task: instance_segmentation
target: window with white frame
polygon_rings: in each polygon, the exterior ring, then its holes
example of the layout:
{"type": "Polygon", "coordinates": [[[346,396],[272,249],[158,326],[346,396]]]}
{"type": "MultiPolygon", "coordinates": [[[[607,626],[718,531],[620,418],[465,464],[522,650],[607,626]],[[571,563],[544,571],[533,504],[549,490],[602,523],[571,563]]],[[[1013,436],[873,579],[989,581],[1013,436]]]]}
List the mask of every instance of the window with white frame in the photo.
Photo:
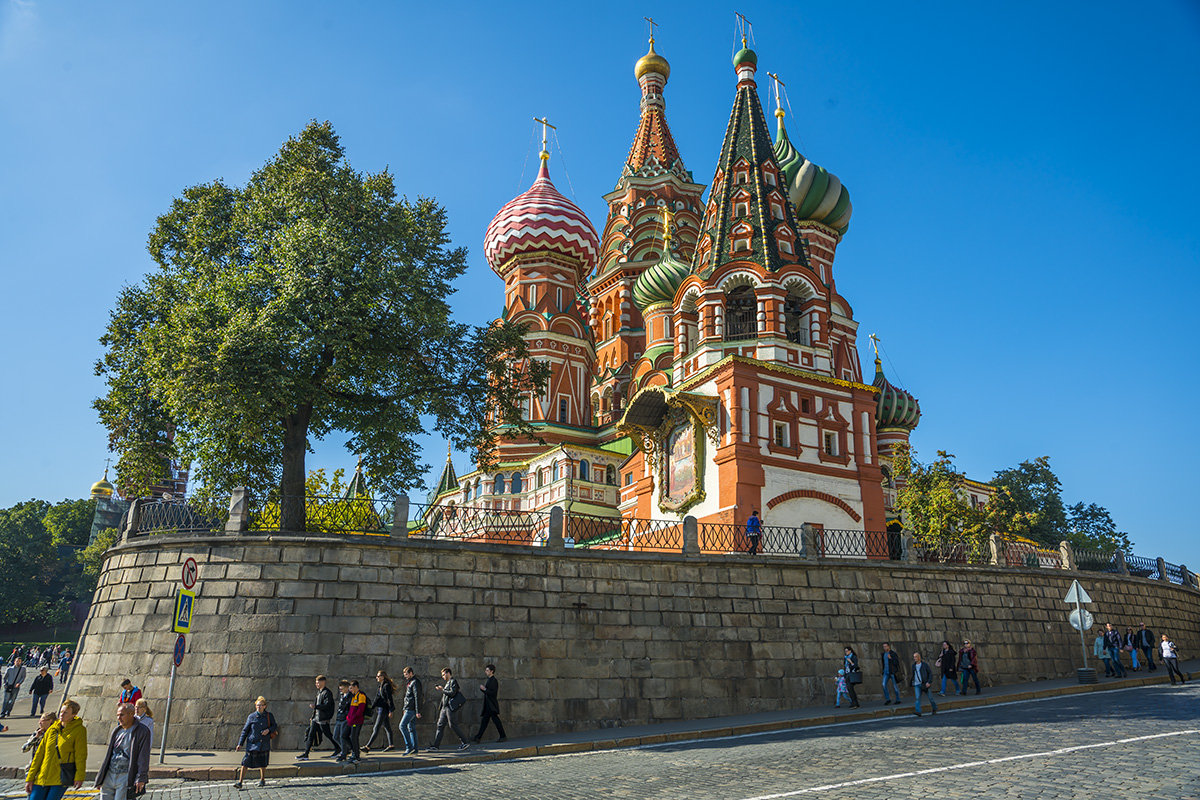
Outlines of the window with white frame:
{"type": "Polygon", "coordinates": [[[785,448],[789,446],[788,437],[788,427],[786,423],[782,422],[775,422],[773,434],[775,447],[785,448]]]}

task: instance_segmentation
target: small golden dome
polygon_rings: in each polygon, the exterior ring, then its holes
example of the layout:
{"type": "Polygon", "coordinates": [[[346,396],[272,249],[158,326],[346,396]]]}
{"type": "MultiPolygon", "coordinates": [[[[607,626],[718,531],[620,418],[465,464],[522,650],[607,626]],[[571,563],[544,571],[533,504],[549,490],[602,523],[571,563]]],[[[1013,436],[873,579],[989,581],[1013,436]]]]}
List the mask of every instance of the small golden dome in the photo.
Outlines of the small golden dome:
{"type": "Polygon", "coordinates": [[[114,486],[108,481],[108,468],[106,467],[103,478],[91,486],[91,497],[96,499],[113,497],[115,492],[114,486]]]}
{"type": "Polygon", "coordinates": [[[651,37],[648,52],[636,62],[635,69],[635,76],[639,81],[642,76],[651,73],[655,73],[662,74],[665,80],[669,78],[670,70],[669,64],[666,59],[656,53],[654,49],[654,41],[651,37]]]}

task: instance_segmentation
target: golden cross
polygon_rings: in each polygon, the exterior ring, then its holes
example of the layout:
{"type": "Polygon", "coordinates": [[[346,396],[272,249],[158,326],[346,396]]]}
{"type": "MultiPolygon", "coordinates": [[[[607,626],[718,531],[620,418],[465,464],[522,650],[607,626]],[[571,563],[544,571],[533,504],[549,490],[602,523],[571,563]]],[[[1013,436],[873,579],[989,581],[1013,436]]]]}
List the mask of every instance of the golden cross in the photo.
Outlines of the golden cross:
{"type": "Polygon", "coordinates": [[[648,26],[650,30],[650,35],[649,40],[652,45],[654,41],[654,36],[655,28],[658,24],[650,17],[644,16],[643,18],[648,22],[648,26]]]}
{"type": "Polygon", "coordinates": [[[781,111],[781,97],[780,88],[787,86],[779,77],[776,73],[768,72],[768,76],[773,79],[776,97],[776,110],[781,111]]]}
{"type": "Polygon", "coordinates": [[[554,129],[557,127],[549,123],[546,117],[540,118],[541,119],[535,117],[534,120],[542,124],[542,147],[540,155],[541,159],[545,161],[549,159],[549,155],[547,147],[547,128],[554,129]]]}
{"type": "Polygon", "coordinates": [[[873,333],[868,336],[872,342],[873,347],[875,356],[878,360],[879,354],[879,349],[878,345],[880,338],[875,334],[873,333]]]}
{"type": "Polygon", "coordinates": [[[752,28],[752,23],[742,14],[738,12],[734,12],[740,23],[741,27],[741,35],[743,47],[746,47],[747,35],[750,28],[752,28]]]}

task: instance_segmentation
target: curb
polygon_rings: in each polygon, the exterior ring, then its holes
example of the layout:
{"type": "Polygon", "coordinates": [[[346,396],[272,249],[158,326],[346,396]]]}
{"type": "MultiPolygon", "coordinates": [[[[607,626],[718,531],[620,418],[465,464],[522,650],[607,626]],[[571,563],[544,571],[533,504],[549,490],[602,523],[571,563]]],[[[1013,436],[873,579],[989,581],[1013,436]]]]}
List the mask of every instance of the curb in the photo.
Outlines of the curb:
{"type": "MultiPolygon", "coordinates": [[[[527,746],[433,757],[381,757],[351,765],[318,761],[266,767],[267,778],[293,778],[364,774],[385,771],[400,771],[446,765],[456,765],[625,748],[817,727],[833,724],[912,715],[909,705],[862,710],[851,713],[719,727],[710,729],[651,734],[589,741],[527,746]]],[[[979,696],[942,701],[938,706],[948,709],[971,708],[1037,699],[1099,692],[1168,683],[1166,675],[1122,679],[1101,684],[1076,685],[998,695],[979,696]]],[[[220,767],[179,767],[151,766],[150,779],[178,779],[193,781],[234,780],[239,767],[231,765],[220,767]]],[[[0,767],[0,778],[21,778],[26,770],[21,767],[0,767]]],[[[86,779],[94,780],[95,772],[90,770],[86,779]]]]}

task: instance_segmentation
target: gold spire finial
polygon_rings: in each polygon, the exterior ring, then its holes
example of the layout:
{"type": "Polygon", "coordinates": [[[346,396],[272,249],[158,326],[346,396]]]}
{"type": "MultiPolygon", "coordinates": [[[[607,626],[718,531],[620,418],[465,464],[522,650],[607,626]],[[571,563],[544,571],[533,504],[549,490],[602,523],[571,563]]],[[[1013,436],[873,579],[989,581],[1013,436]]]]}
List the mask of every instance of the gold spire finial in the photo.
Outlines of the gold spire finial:
{"type": "Polygon", "coordinates": [[[655,39],[654,30],[658,23],[655,22],[652,17],[644,16],[643,18],[648,22],[649,32],[649,42],[652,51],[655,39]]]}
{"type": "Polygon", "coordinates": [[[773,79],[776,101],[776,105],[775,116],[780,119],[784,119],[785,113],[782,108],[781,99],[781,93],[780,89],[786,86],[776,73],[768,72],[768,76],[773,79]]]}
{"type": "Polygon", "coordinates": [[[447,462],[451,462],[451,445],[449,441],[447,443],[447,462]]]}
{"type": "Polygon", "coordinates": [[[869,334],[869,339],[871,340],[874,351],[875,358],[875,362],[877,369],[881,369],[881,361],[879,353],[879,344],[880,338],[875,333],[869,334]]]}
{"type": "Polygon", "coordinates": [[[542,124],[542,130],[541,151],[538,155],[543,163],[548,161],[550,157],[547,145],[547,129],[556,129],[556,127],[548,122],[547,117],[539,118],[534,117],[534,121],[542,124]]]}
{"type": "Polygon", "coordinates": [[[739,22],[741,37],[742,47],[747,48],[747,36],[749,31],[752,27],[752,23],[742,14],[738,12],[734,12],[739,22]]]}
{"type": "Polygon", "coordinates": [[[671,224],[673,217],[673,213],[668,206],[662,207],[663,227],[664,250],[669,255],[669,247],[672,236],[671,231],[671,224]]]}

